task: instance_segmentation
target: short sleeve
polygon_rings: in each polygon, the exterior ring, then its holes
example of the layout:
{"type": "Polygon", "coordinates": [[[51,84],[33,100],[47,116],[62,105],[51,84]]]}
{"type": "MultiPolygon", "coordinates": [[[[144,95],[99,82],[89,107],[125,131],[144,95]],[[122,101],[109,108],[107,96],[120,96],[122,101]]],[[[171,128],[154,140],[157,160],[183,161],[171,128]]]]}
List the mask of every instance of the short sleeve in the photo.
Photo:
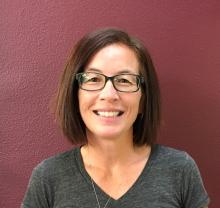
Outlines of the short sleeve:
{"type": "Polygon", "coordinates": [[[199,170],[194,160],[186,153],[186,163],[183,169],[182,176],[182,192],[181,190],[182,195],[182,199],[183,207],[186,208],[201,208],[209,205],[209,198],[204,186],[199,170]]]}
{"type": "Polygon", "coordinates": [[[49,187],[43,178],[41,172],[42,172],[40,167],[36,167],[33,171],[31,177],[29,181],[28,187],[26,193],[24,197],[23,204],[22,202],[21,208],[49,208],[49,187]]]}

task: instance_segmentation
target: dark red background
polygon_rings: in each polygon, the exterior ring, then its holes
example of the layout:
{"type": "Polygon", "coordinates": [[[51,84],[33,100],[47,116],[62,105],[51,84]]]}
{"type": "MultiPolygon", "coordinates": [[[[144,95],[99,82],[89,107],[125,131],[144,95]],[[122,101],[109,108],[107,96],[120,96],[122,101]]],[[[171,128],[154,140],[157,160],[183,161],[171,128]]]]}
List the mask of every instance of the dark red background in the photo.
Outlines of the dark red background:
{"type": "Polygon", "coordinates": [[[14,208],[20,206],[33,167],[43,159],[62,151],[71,148],[56,126],[53,116],[49,113],[48,106],[50,100],[56,89],[59,77],[67,57],[75,41],[81,37],[84,33],[100,27],[112,26],[119,27],[140,38],[145,42],[151,53],[156,66],[160,80],[163,100],[163,124],[159,140],[160,142],[189,152],[199,165],[207,189],[211,198],[211,208],[220,207],[220,158],[220,130],[219,126],[220,114],[220,2],[216,0],[177,1],[173,0],[162,1],[100,0],[67,0],[63,1],[59,0],[50,1],[46,0],[31,1],[21,0],[3,0],[0,4],[0,121],[0,160],[1,164],[0,171],[0,207],[14,208]]]}

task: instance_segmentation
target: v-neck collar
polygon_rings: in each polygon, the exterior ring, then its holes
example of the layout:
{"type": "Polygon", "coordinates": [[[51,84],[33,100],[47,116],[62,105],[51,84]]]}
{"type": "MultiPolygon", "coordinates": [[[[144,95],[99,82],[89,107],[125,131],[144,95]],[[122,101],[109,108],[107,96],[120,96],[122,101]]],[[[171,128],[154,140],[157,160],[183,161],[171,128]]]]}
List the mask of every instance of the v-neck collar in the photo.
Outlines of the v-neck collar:
{"type": "MultiPolygon", "coordinates": [[[[120,198],[116,199],[115,199],[111,197],[111,199],[110,203],[113,204],[118,203],[124,200],[131,194],[132,194],[133,190],[140,185],[141,182],[146,176],[150,170],[155,157],[156,157],[156,153],[159,145],[158,144],[154,144],[156,145],[152,146],[150,154],[148,159],[142,171],[138,177],[132,185],[120,198]]],[[[81,147],[76,147],[75,158],[77,164],[79,168],[79,170],[86,181],[86,182],[92,186],[91,180],[92,180],[90,176],[86,170],[84,166],[83,159],[81,153],[81,147]]],[[[110,197],[106,192],[102,190],[100,186],[93,181],[98,194],[99,195],[106,199],[110,197]]]]}

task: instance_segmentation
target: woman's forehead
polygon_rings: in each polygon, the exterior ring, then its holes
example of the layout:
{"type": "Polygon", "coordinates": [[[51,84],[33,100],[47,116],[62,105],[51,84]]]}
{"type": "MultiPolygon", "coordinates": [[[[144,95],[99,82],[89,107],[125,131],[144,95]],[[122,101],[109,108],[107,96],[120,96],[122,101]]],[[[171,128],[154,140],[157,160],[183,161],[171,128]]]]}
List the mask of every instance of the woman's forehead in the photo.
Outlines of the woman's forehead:
{"type": "Polygon", "coordinates": [[[135,52],[127,46],[123,44],[112,44],[103,48],[96,53],[90,60],[85,68],[85,71],[96,71],[100,73],[115,73],[113,74],[122,73],[133,73],[137,74],[139,71],[139,62],[138,60],[135,52]]]}

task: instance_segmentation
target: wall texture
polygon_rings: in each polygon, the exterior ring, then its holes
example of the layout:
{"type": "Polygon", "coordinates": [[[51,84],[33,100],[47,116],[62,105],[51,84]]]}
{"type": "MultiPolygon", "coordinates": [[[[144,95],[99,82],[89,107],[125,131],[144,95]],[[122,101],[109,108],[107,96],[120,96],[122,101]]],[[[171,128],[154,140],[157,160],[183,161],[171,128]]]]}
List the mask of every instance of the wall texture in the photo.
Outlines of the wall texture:
{"type": "Polygon", "coordinates": [[[71,148],[56,126],[53,116],[49,113],[48,106],[50,100],[56,89],[58,79],[68,55],[75,41],[86,32],[100,27],[113,26],[122,28],[143,40],[149,48],[156,65],[161,84],[163,103],[163,124],[159,141],[164,144],[188,151],[198,163],[207,189],[212,201],[210,208],[220,207],[220,182],[219,178],[220,172],[220,130],[219,126],[220,112],[220,12],[220,2],[216,0],[177,1],[173,0],[162,1],[100,0],[67,0],[63,1],[59,0],[50,1],[46,0],[15,0],[11,1],[3,0],[0,4],[0,130],[0,182],[1,186],[0,193],[0,208],[12,208],[19,207],[26,189],[29,177],[34,166],[46,157],[65,150],[71,148]]]}

